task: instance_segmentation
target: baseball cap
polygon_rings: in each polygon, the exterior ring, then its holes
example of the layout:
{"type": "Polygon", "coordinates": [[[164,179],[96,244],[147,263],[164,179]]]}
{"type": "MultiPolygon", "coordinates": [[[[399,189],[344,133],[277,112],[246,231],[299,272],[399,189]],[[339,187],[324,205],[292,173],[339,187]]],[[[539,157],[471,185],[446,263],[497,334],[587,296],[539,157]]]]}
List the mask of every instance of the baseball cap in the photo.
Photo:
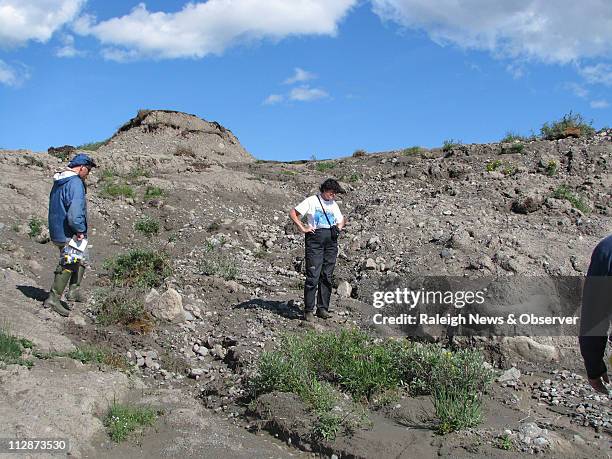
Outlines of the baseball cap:
{"type": "Polygon", "coordinates": [[[91,157],[86,154],[80,153],[76,155],[75,155],[69,163],[67,167],[88,166],[86,167],[92,168],[97,166],[96,164],[91,157]]]}

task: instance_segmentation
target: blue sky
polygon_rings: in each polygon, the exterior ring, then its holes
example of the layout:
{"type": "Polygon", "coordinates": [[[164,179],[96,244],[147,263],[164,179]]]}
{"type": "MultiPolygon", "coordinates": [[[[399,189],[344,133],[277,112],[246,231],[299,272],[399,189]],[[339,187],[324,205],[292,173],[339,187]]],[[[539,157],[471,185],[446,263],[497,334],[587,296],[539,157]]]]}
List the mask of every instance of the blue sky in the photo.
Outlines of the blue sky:
{"type": "Polygon", "coordinates": [[[529,0],[494,2],[483,0],[212,0],[188,4],[182,1],[0,0],[0,148],[44,150],[51,146],[104,140],[141,108],[175,109],[220,122],[236,134],[243,145],[258,158],[285,160],[347,156],[357,149],[379,151],[419,145],[434,148],[450,138],[469,143],[497,142],[508,131],[528,134],[573,109],[599,128],[612,123],[612,4],[607,0],[561,1],[529,0]]]}

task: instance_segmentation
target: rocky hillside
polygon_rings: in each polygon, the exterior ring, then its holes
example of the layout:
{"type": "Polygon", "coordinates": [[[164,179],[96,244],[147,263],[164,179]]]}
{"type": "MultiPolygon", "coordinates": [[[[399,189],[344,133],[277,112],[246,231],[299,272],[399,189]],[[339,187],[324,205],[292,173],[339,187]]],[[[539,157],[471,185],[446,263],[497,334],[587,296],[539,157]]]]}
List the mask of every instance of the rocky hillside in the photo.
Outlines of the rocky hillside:
{"type": "Polygon", "coordinates": [[[347,191],[338,202],[350,223],[342,237],[333,300],[334,318],[311,326],[318,331],[335,331],[356,326],[369,330],[370,289],[390,279],[412,275],[495,276],[585,275],[591,251],[599,239],[612,232],[612,131],[606,130],[587,137],[477,145],[447,145],[442,149],[412,149],[380,153],[360,153],[336,160],[283,163],[253,160],[227,128],[182,113],[142,110],[92,155],[101,166],[89,176],[88,198],[91,223],[92,267],[85,280],[91,299],[64,319],[41,307],[57,258],[44,226],[52,174],[66,164],[58,152],[0,151],[0,264],[5,295],[0,302],[0,316],[14,335],[32,341],[33,349],[23,351],[33,368],[15,364],[0,366],[0,402],[10,413],[0,427],[0,437],[70,437],[74,455],[177,455],[205,457],[277,457],[315,453],[350,457],[405,457],[417,443],[424,457],[506,457],[537,452],[547,457],[572,456],[605,457],[612,416],[608,397],[594,394],[585,382],[574,337],[506,338],[479,343],[502,379],[494,384],[486,402],[485,421],[480,427],[441,437],[423,426],[422,409],[432,411],[427,398],[406,398],[387,409],[370,412],[371,426],[332,440],[313,440],[297,418],[299,401],[277,396],[246,406],[249,378],[262,351],[274,349],[283,334],[304,331],[301,315],[303,240],[287,217],[289,209],[315,190],[327,176],[339,178],[347,191]],[[114,399],[155,406],[163,419],[137,439],[117,446],[105,435],[104,414],[114,399]],[[107,261],[134,250],[144,250],[164,257],[158,280],[145,287],[125,281],[119,287],[107,261]],[[125,368],[75,360],[70,353],[83,345],[98,346],[125,360],[125,368]],[[108,298],[141,307],[139,320],[108,320],[108,298]],[[511,454],[499,448],[500,438],[506,439],[511,454]],[[264,432],[268,429],[284,442],[264,432]]]}

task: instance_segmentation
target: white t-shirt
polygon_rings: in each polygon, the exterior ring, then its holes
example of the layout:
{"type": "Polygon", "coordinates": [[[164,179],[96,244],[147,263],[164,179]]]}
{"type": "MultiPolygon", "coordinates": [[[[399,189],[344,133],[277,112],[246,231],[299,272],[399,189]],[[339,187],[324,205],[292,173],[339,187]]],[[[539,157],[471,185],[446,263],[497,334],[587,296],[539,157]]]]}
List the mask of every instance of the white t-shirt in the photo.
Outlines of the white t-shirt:
{"type": "Polygon", "coordinates": [[[316,229],[321,228],[331,228],[322,210],[319,198],[323,205],[331,226],[339,223],[343,220],[343,216],[340,211],[339,207],[335,200],[327,201],[323,199],[320,195],[314,195],[307,198],[295,207],[296,212],[303,216],[306,215],[307,217],[308,224],[316,229]]]}

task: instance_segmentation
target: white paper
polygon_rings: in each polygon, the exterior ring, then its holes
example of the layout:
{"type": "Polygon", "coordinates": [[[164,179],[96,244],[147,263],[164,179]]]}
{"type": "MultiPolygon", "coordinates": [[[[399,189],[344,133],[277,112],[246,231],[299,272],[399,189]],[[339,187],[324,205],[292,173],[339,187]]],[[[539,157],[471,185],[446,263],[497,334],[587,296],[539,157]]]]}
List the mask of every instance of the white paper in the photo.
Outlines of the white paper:
{"type": "Polygon", "coordinates": [[[71,239],[68,245],[71,247],[76,249],[82,252],[84,251],[88,244],[88,243],[87,239],[83,239],[79,241],[73,238],[74,239],[71,239]]]}

